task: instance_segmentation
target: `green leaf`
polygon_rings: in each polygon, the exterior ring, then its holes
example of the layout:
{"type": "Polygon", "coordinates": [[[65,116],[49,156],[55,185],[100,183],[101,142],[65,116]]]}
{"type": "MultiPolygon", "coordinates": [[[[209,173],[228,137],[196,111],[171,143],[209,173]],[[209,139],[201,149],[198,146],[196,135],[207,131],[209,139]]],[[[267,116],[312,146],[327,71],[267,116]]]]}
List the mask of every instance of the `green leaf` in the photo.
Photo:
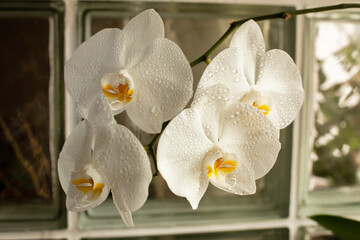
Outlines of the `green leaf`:
{"type": "Polygon", "coordinates": [[[330,215],[313,215],[315,216],[310,216],[311,219],[317,222],[324,227],[332,231],[335,235],[339,237],[343,240],[359,240],[360,238],[360,222],[355,220],[348,219],[343,217],[330,215]]]}

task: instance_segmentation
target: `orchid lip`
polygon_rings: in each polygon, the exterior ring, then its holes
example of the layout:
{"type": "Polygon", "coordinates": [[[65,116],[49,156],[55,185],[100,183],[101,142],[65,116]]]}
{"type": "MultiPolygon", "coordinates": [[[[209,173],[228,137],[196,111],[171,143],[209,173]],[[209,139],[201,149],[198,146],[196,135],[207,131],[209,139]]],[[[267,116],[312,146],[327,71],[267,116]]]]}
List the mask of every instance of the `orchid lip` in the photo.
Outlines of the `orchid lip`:
{"type": "Polygon", "coordinates": [[[216,185],[221,186],[225,188],[230,189],[236,184],[236,179],[232,176],[238,165],[238,161],[237,160],[236,155],[228,153],[224,153],[220,150],[210,150],[205,156],[203,160],[203,170],[204,174],[208,177],[209,181],[216,185]]]}
{"type": "Polygon", "coordinates": [[[132,77],[127,70],[121,70],[120,72],[107,74],[101,79],[101,84],[103,92],[107,99],[113,111],[118,111],[124,109],[127,104],[133,99],[135,90],[135,85],[132,77]]]}
{"type": "Polygon", "coordinates": [[[250,104],[260,110],[264,115],[268,115],[272,108],[272,102],[271,98],[264,96],[258,91],[254,89],[252,89],[252,90],[243,96],[240,100],[240,101],[245,103],[250,104]]]}
{"type": "Polygon", "coordinates": [[[97,170],[91,165],[87,164],[82,171],[74,172],[72,174],[71,183],[78,191],[78,192],[75,197],[75,199],[83,199],[89,201],[95,200],[99,198],[101,195],[105,186],[104,182],[101,176],[97,170]]]}

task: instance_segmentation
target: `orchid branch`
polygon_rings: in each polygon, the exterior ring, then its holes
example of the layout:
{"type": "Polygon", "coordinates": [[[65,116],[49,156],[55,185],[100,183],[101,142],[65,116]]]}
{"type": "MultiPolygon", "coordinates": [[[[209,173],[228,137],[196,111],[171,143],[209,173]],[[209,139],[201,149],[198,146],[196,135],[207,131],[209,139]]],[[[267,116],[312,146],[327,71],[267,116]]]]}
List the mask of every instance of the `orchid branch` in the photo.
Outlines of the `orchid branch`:
{"type": "Polygon", "coordinates": [[[145,150],[149,153],[150,153],[151,156],[154,164],[155,172],[153,175],[153,178],[155,178],[159,173],[157,165],[157,162],[155,150],[155,146],[159,139],[162,133],[170,121],[166,121],[168,122],[164,122],[162,126],[161,132],[155,135],[152,140],[148,145],[144,146],[145,150]]]}
{"type": "MultiPolygon", "coordinates": [[[[220,37],[218,41],[213,44],[206,52],[194,61],[190,63],[191,68],[204,61],[207,65],[211,62],[211,55],[234,31],[244,23],[252,19],[255,21],[260,21],[280,18],[281,19],[287,20],[295,16],[302,15],[310,13],[321,12],[333,10],[338,10],[352,8],[360,8],[360,4],[338,4],[340,5],[335,5],[315,8],[301,9],[300,10],[288,11],[271,14],[254,17],[242,19],[231,23],[227,31],[220,37]]],[[[157,163],[155,150],[155,146],[163,131],[169,122],[169,121],[164,123],[161,132],[155,135],[152,140],[149,144],[144,147],[146,151],[151,154],[155,168],[155,172],[152,177],[156,177],[159,173],[157,166],[157,163]]]]}
{"type": "Polygon", "coordinates": [[[335,5],[323,7],[304,9],[291,11],[281,12],[273,14],[259,16],[250,18],[242,19],[241,20],[232,22],[230,26],[226,32],[222,35],[218,41],[214,44],[202,55],[194,61],[189,64],[193,67],[202,62],[208,62],[212,53],[240,26],[247,21],[251,19],[258,21],[274,19],[280,18],[281,19],[287,20],[294,16],[306,14],[311,13],[327,11],[332,10],[336,10],[352,8],[360,8],[360,4],[338,4],[340,5],[335,5]]]}

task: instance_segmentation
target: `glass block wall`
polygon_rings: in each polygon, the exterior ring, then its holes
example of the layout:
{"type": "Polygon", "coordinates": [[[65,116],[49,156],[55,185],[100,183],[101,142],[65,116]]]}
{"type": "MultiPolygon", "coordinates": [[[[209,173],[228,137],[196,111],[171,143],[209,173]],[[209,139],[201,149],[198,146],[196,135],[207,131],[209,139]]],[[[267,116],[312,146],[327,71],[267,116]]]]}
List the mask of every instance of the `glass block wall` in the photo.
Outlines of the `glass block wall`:
{"type": "Polygon", "coordinates": [[[1,54],[0,61],[2,68],[2,75],[0,83],[1,94],[0,127],[0,143],[1,147],[0,158],[0,226],[1,230],[23,229],[27,226],[32,229],[55,228],[65,225],[58,218],[65,214],[59,188],[56,171],[57,158],[64,139],[63,100],[63,79],[62,75],[63,61],[63,18],[64,4],[60,2],[33,3],[23,2],[0,2],[0,9],[1,54]]]}
{"type": "Polygon", "coordinates": [[[332,12],[318,15],[307,19],[308,34],[306,44],[309,50],[306,54],[306,69],[304,75],[307,80],[305,83],[307,98],[303,108],[302,135],[303,148],[301,158],[302,169],[301,194],[301,208],[300,213],[305,215],[309,213],[346,212],[351,213],[359,200],[359,166],[358,162],[359,156],[359,118],[358,114],[359,100],[358,59],[357,55],[358,49],[356,42],[359,24],[357,12],[332,12]]]}
{"type": "MultiPolygon", "coordinates": [[[[296,5],[271,5],[265,1],[250,5],[239,1],[220,3],[201,1],[176,2],[172,1],[151,2],[147,1],[6,1],[0,3],[0,40],[2,75],[0,86],[1,96],[0,129],[0,239],[156,239],[160,240],[181,239],[272,240],[338,239],[306,217],[317,213],[331,213],[359,217],[359,211],[357,207],[360,201],[359,178],[360,135],[359,130],[359,48],[357,43],[359,32],[359,14],[355,11],[339,11],[308,15],[299,19],[263,21],[259,23],[268,49],[276,48],[283,49],[300,62],[306,96],[302,111],[296,123],[281,131],[282,148],[276,164],[269,174],[257,182],[257,194],[250,196],[234,196],[210,187],[198,209],[193,211],[187,201],[174,195],[160,176],[154,179],[150,187],[148,202],[134,216],[135,228],[128,228],[123,224],[110,198],[99,207],[77,214],[66,212],[64,195],[57,179],[57,159],[66,135],[65,129],[71,119],[76,121],[80,118],[75,114],[64,117],[64,105],[65,97],[63,77],[64,51],[71,49],[71,44],[78,45],[100,30],[109,27],[123,28],[132,16],[148,8],[153,8],[163,17],[166,36],[180,46],[189,61],[194,60],[208,49],[227,29],[232,20],[295,9],[296,5]],[[76,24],[75,32],[68,31],[73,42],[65,46],[64,34],[72,17],[76,24]]],[[[195,87],[206,65],[201,64],[193,68],[195,87]]],[[[213,56],[229,45],[228,39],[213,56]]],[[[127,116],[123,115],[117,119],[126,121],[127,116]]]]}

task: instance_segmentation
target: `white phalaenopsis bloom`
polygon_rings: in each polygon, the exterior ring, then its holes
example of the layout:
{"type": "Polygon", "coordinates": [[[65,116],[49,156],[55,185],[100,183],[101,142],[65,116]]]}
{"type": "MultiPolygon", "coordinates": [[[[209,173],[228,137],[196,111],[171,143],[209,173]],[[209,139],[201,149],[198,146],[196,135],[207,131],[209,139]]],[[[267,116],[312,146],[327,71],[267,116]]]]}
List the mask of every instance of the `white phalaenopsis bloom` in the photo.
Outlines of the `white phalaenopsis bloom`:
{"type": "Polygon", "coordinates": [[[66,88],[76,103],[81,117],[87,118],[90,105],[94,98],[101,94],[106,96],[109,104],[115,115],[125,110],[130,118],[139,128],[148,133],[157,133],[161,131],[162,123],[175,117],[185,106],[192,96],[192,73],[190,65],[180,48],[173,42],[164,37],[164,27],[162,19],[154,10],[150,9],[141,13],[129,21],[123,30],[117,29],[106,29],[99,32],[82,44],[74,53],[72,57],[65,65],[65,76],[66,88]]]}
{"type": "Polygon", "coordinates": [[[231,91],[228,97],[237,99],[242,102],[250,104],[259,109],[269,118],[278,129],[288,126],[295,118],[301,107],[303,101],[304,95],[300,73],[292,58],[284,51],[277,49],[266,51],[264,40],[259,27],[252,19],[242,25],[234,34],[229,47],[216,56],[207,68],[200,81],[197,89],[199,89],[195,95],[195,99],[199,96],[202,91],[213,85],[220,83],[228,86],[231,91]]]}
{"type": "Polygon", "coordinates": [[[158,169],[167,182],[169,187],[175,194],[187,198],[193,209],[197,208],[198,204],[206,190],[209,182],[221,189],[235,194],[244,195],[255,193],[256,189],[255,180],[264,176],[272,167],[275,162],[280,149],[279,132],[268,118],[259,110],[248,104],[230,100],[228,96],[230,89],[222,85],[215,85],[198,95],[197,99],[189,109],[184,110],[170,122],[160,138],[157,155],[158,159],[158,169]]]}
{"type": "Polygon", "coordinates": [[[88,118],[78,124],[67,139],[60,154],[58,165],[59,176],[61,185],[67,195],[66,204],[68,210],[77,212],[89,209],[95,207],[104,201],[111,190],[113,201],[125,223],[129,226],[133,226],[131,212],[140,208],[146,201],[148,194],[148,188],[152,178],[151,168],[147,154],[138,139],[126,128],[116,123],[106,98],[100,95],[91,105],[88,111],[88,118]]]}

